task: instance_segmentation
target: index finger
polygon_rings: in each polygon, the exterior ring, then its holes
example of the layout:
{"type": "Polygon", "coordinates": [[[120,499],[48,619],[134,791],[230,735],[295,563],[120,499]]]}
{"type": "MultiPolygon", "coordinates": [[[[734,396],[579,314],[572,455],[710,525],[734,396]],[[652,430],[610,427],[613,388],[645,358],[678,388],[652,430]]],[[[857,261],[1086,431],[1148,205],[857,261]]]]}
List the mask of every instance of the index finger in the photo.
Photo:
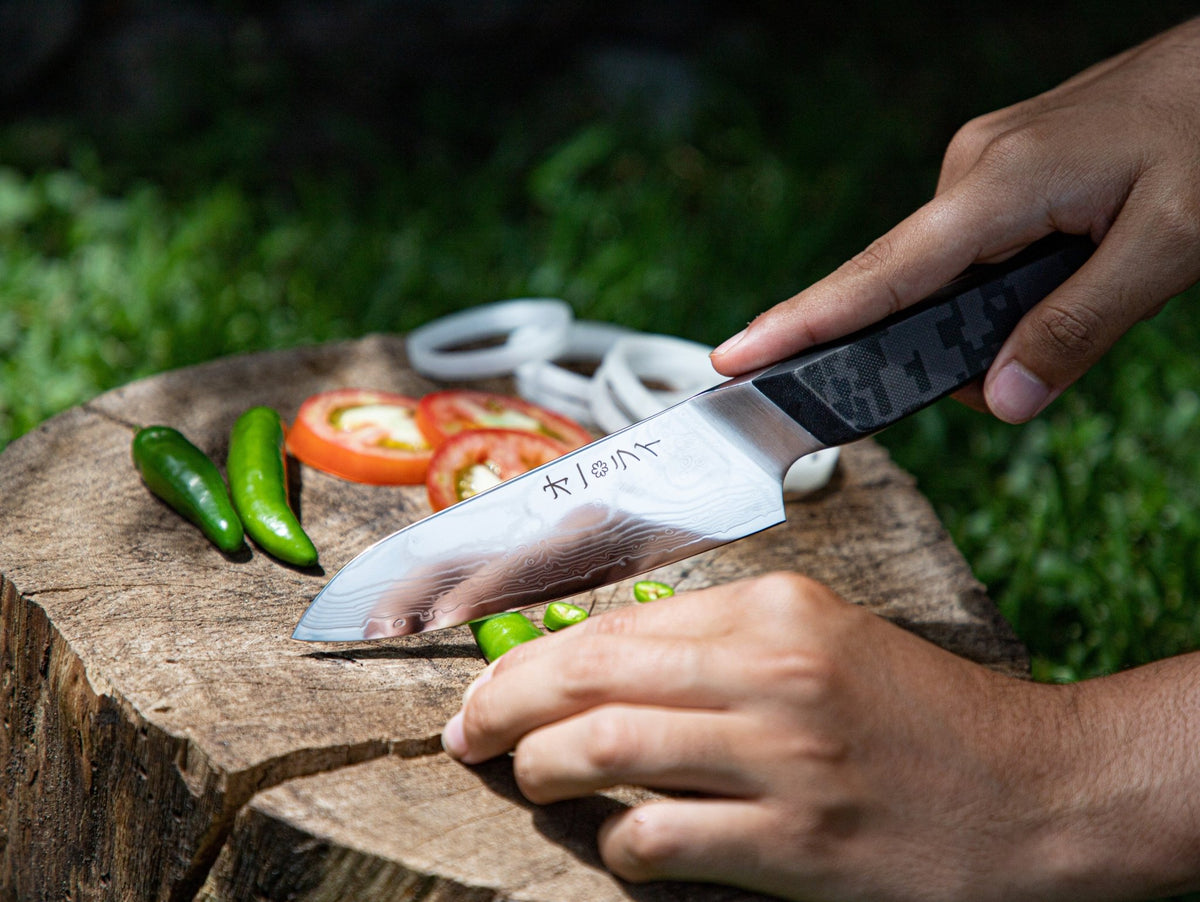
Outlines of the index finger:
{"type": "Polygon", "coordinates": [[[471,764],[504,752],[528,731],[610,701],[638,704],[665,704],[689,707],[711,707],[720,696],[713,686],[731,688],[736,681],[720,676],[710,651],[732,628],[729,593],[738,591],[734,586],[718,586],[602,614],[550,636],[515,647],[493,662],[466,692],[463,709],[448,723],[443,738],[447,750],[471,764]]]}
{"type": "MultiPolygon", "coordinates": [[[[728,594],[737,591],[736,584],[725,584],[691,590],[650,602],[634,603],[606,611],[547,637],[557,643],[575,641],[598,634],[629,637],[669,635],[678,638],[720,637],[730,630],[730,622],[727,616],[712,616],[720,612],[728,612],[728,594]]],[[[497,670],[511,668],[550,649],[550,642],[522,643],[487,667],[488,679],[497,670]]]]}
{"type": "Polygon", "coordinates": [[[704,640],[629,636],[616,643],[594,634],[568,642],[546,643],[541,653],[504,668],[496,668],[490,680],[478,682],[465,701],[463,709],[448,722],[443,733],[443,747],[466,763],[477,763],[512,749],[521,737],[539,728],[607,704],[645,705],[668,708],[719,709],[732,681],[722,677],[721,657],[711,654],[718,643],[704,640]]]}
{"type": "Polygon", "coordinates": [[[1000,259],[1053,231],[1044,199],[1037,196],[1028,181],[1014,184],[977,169],[909,216],[831,274],[758,316],[746,329],[717,348],[712,357],[713,366],[725,375],[737,375],[776,362],[809,347],[853,332],[920,301],[975,262],[1000,259]]]}

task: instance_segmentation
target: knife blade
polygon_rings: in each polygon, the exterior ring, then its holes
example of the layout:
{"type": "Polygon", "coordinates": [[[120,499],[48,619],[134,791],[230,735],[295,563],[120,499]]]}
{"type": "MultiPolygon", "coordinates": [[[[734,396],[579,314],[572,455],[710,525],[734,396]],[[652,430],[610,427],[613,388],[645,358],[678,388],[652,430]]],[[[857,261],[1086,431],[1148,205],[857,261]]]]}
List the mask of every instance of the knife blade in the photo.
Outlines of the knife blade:
{"type": "Polygon", "coordinates": [[[801,456],[868,436],[953,392],[984,373],[1020,318],[1080,267],[1095,248],[1087,238],[1054,233],[1002,263],[973,266],[924,301],[860,331],[700,393],[668,409],[401,529],[364,550],[331,578],[302,615],[292,638],[308,641],[362,641],[450,627],[492,614],[566,597],[665,565],[777,525],[786,519],[781,487],[784,472],[801,456]]]}

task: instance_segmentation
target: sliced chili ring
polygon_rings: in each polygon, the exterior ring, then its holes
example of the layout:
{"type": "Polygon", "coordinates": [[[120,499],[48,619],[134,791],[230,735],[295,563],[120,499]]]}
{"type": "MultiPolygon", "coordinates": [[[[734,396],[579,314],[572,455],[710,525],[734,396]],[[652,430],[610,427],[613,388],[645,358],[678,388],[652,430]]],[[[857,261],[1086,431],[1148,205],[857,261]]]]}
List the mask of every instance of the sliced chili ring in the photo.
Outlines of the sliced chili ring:
{"type": "Polygon", "coordinates": [[[288,434],[288,451],[305,464],[347,480],[376,485],[420,484],[424,480],[433,452],[433,445],[421,430],[416,421],[417,400],[406,396],[389,392],[359,389],[338,389],[318,393],[304,401],[288,434]]]}
{"type": "Polygon", "coordinates": [[[436,450],[429,466],[426,482],[431,507],[436,511],[486,490],[503,481],[554,460],[566,452],[562,444],[546,436],[515,430],[487,429],[470,429],[446,439],[436,450]]]}
{"type": "Polygon", "coordinates": [[[540,638],[543,634],[532,621],[519,612],[504,612],[472,621],[468,623],[477,644],[487,661],[492,662],[515,646],[534,639],[540,638]]]}
{"type": "Polygon", "coordinates": [[[637,602],[644,603],[673,596],[675,592],[672,586],[662,582],[651,580],[643,580],[635,583],[633,587],[633,595],[637,602]]]}
{"type": "Polygon", "coordinates": [[[554,601],[547,606],[543,615],[543,625],[546,630],[553,632],[563,629],[581,622],[589,617],[588,611],[582,607],[563,601],[554,601]]]}

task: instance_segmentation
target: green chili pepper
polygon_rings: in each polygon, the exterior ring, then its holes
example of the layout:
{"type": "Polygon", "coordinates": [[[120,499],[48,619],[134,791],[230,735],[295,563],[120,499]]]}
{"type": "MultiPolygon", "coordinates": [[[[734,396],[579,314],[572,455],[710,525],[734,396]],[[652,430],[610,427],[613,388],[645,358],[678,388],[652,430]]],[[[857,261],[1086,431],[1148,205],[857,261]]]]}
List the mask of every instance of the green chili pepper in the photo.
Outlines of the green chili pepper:
{"type": "Polygon", "coordinates": [[[553,632],[581,622],[589,617],[588,613],[584,608],[562,601],[549,603],[543,615],[543,624],[546,629],[553,632]]]}
{"type": "Polygon", "coordinates": [[[638,602],[648,602],[675,595],[674,589],[665,583],[649,580],[636,582],[633,587],[634,598],[638,602]]]}
{"type": "Polygon", "coordinates": [[[284,451],[284,432],[279,414],[269,407],[254,407],[244,412],[233,425],[227,463],[227,470],[233,503],[248,534],[264,550],[283,561],[299,566],[311,566],[317,562],[318,553],[289,506],[284,451]]]}
{"type": "Polygon", "coordinates": [[[519,612],[505,612],[469,622],[469,626],[482,653],[489,662],[493,661],[515,646],[540,637],[543,635],[536,625],[519,612]]]}
{"type": "Polygon", "coordinates": [[[149,490],[199,528],[222,552],[231,553],[243,547],[243,527],[233,506],[221,475],[212,460],[178,431],[170,427],[155,425],[142,428],[134,435],[131,450],[134,463],[149,490]]]}

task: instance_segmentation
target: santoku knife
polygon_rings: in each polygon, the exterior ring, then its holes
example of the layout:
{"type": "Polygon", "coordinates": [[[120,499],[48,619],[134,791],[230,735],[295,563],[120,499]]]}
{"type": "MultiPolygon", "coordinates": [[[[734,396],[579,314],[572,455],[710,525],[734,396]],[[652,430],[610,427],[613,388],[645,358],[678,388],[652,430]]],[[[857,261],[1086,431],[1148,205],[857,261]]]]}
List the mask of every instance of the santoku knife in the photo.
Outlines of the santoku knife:
{"type": "Polygon", "coordinates": [[[565,597],[662,566],[776,525],[786,519],[780,482],[791,463],[806,454],[870,435],[982,376],[1021,316],[1068,278],[1095,250],[1087,238],[1054,234],[1001,263],[975,266],[921,303],[858,332],[753,373],[720,384],[666,410],[419,521],[373,544],[342,568],[314,598],[292,636],[307,641],[355,641],[410,634],[462,624],[486,615],[565,597]]]}

